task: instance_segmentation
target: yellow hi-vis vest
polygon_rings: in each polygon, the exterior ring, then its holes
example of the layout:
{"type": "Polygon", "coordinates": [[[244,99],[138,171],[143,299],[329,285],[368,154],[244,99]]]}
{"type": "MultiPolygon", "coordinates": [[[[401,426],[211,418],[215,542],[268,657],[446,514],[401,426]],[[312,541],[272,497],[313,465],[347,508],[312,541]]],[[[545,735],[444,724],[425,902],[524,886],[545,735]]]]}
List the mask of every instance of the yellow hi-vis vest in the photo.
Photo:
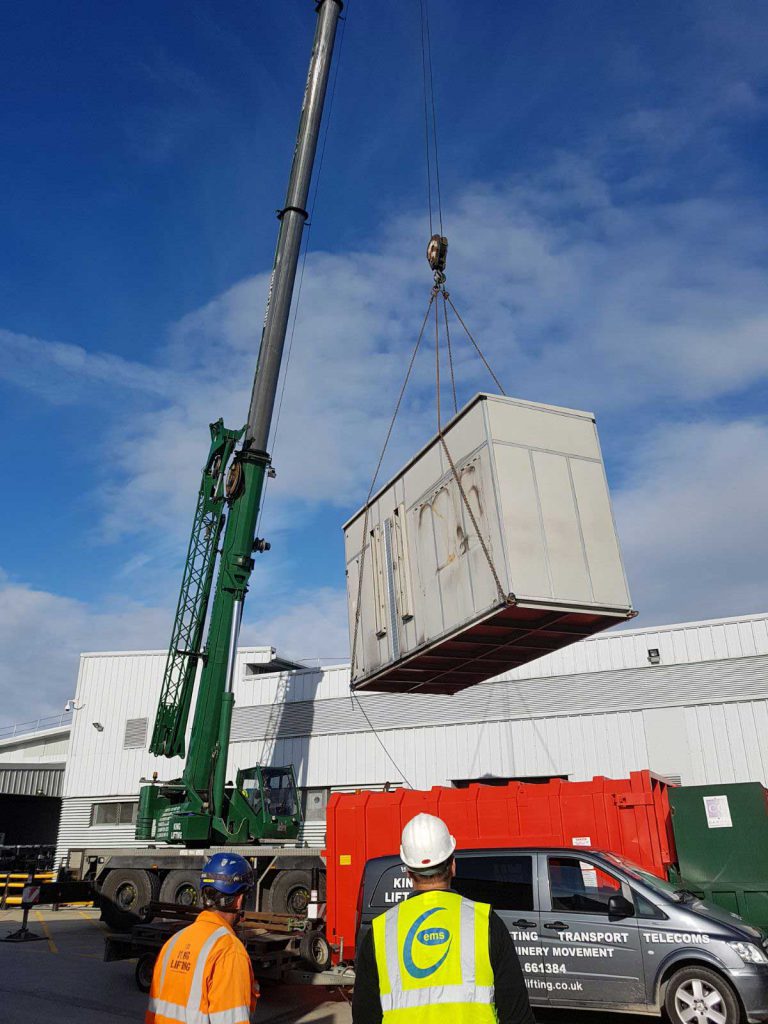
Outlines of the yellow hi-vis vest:
{"type": "Polygon", "coordinates": [[[489,948],[489,905],[472,902],[450,891],[430,891],[411,897],[373,920],[373,936],[384,1024],[444,1024],[449,1018],[452,1024],[494,1024],[497,1020],[494,1002],[494,981],[489,948]]]}

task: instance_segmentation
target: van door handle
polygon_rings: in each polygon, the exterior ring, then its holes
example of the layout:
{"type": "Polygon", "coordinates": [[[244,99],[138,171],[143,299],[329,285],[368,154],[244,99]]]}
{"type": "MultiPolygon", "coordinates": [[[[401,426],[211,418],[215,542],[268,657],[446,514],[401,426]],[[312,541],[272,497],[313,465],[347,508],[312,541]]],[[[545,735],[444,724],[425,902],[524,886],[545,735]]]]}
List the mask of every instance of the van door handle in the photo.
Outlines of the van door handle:
{"type": "Polygon", "coordinates": [[[520,919],[513,922],[512,923],[514,927],[521,928],[532,928],[536,927],[536,922],[523,919],[520,919]]]}
{"type": "Polygon", "coordinates": [[[555,921],[553,922],[544,922],[544,927],[559,931],[564,931],[569,930],[569,925],[564,922],[560,921],[555,921]]]}

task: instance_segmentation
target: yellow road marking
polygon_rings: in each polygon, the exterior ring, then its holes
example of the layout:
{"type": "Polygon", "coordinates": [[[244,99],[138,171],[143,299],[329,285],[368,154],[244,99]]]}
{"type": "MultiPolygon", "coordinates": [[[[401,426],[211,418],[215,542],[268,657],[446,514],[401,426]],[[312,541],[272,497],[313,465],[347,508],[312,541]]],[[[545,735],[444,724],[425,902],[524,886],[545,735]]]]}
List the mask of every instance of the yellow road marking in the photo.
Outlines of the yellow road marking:
{"type": "Polygon", "coordinates": [[[45,920],[39,911],[35,910],[35,915],[40,924],[41,924],[49,945],[50,952],[56,954],[58,953],[58,949],[52,937],[47,924],[45,920]]]}
{"type": "Polygon", "coordinates": [[[86,920],[90,921],[91,923],[96,925],[100,925],[100,922],[98,918],[90,914],[86,914],[85,912],[78,910],[77,912],[79,916],[86,920]]]}

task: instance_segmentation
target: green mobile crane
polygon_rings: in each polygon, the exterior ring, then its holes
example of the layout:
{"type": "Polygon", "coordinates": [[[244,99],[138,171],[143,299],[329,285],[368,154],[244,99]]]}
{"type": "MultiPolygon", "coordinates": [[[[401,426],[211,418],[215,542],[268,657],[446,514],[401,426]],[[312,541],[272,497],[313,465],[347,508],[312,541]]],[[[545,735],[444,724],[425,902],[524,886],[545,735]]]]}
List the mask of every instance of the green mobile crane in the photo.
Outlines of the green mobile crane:
{"type": "Polygon", "coordinates": [[[270,549],[266,541],[255,536],[266,476],[274,475],[267,447],[304,225],[308,215],[306,209],[338,21],[343,4],[340,0],[315,0],[318,17],[286,200],[278,215],[280,227],[247,423],[240,431],[225,428],[221,419],[211,425],[211,444],[203,472],[156,719],[149,751],[167,757],[185,757],[185,736],[198,673],[199,681],[186,763],[180,779],[143,785],[140,794],[135,838],[194,847],[292,839],[298,835],[301,819],[293,767],[256,767],[238,771],[234,785],[227,783],[227,761],[233,706],[233,678],[243,605],[254,563],[252,554],[270,549]],[[202,641],[210,602],[207,638],[202,641]],[[220,569],[213,586],[217,557],[220,569]]]}

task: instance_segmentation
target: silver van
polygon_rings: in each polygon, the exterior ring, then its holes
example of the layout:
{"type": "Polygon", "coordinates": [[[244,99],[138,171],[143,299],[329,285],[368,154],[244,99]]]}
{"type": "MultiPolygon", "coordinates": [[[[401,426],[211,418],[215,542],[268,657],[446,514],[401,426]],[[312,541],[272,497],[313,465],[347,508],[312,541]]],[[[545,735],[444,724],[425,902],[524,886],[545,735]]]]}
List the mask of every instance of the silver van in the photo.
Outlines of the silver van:
{"type": "MultiPolygon", "coordinates": [[[[734,915],[649,873],[622,857],[585,848],[457,850],[454,889],[470,899],[490,903],[506,924],[515,943],[533,1006],[607,1010],[654,1014],[664,1010],[673,1024],[730,1024],[768,1019],[768,940],[765,934],[734,915]]],[[[360,932],[370,927],[371,920],[410,894],[410,881],[398,857],[388,856],[367,862],[362,882],[360,932]]]]}

